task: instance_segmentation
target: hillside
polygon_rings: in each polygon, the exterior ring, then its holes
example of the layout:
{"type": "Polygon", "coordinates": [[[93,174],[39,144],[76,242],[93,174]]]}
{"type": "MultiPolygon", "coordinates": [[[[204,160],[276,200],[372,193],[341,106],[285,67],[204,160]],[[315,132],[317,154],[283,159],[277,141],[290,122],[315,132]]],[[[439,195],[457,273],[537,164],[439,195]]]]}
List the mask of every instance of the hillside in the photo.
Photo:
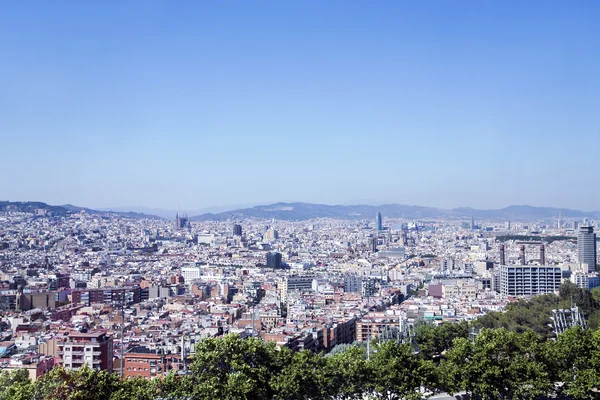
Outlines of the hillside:
{"type": "Polygon", "coordinates": [[[556,219],[560,212],[564,218],[598,218],[600,213],[547,207],[519,206],[512,206],[495,210],[481,210],[470,208],[458,208],[450,210],[428,207],[393,204],[386,204],[378,206],[366,205],[329,205],[305,203],[278,203],[269,205],[264,205],[219,213],[207,213],[191,217],[191,221],[219,221],[249,218],[254,218],[288,220],[303,220],[317,218],[366,219],[372,219],[378,211],[386,217],[395,218],[423,219],[431,218],[468,219],[472,217],[477,220],[520,221],[534,221],[556,219]]]}
{"type": "Polygon", "coordinates": [[[105,216],[112,215],[118,216],[124,218],[134,218],[138,219],[142,218],[161,219],[158,216],[132,212],[124,212],[102,211],[71,205],[70,204],[57,206],[48,204],[43,202],[22,202],[0,201],[0,212],[13,211],[35,214],[39,210],[44,210],[54,216],[68,215],[72,213],[77,213],[83,211],[90,214],[105,216]]]}
{"type": "Polygon", "coordinates": [[[106,210],[99,210],[76,206],[68,204],[62,206],[70,211],[75,213],[83,211],[90,214],[99,215],[105,216],[110,215],[118,216],[124,218],[129,218],[140,219],[144,218],[153,219],[163,219],[162,217],[154,215],[136,212],[129,212],[106,210]]]}

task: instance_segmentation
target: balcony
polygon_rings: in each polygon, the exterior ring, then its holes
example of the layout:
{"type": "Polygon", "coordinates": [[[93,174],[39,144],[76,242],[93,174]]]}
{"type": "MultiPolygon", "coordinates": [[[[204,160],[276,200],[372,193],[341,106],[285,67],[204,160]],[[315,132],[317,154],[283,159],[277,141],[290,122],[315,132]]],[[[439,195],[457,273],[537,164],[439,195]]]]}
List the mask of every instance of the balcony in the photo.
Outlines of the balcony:
{"type": "Polygon", "coordinates": [[[57,351],[57,354],[60,355],[64,355],[79,356],[83,356],[84,354],[84,352],[82,351],[57,351]]]}

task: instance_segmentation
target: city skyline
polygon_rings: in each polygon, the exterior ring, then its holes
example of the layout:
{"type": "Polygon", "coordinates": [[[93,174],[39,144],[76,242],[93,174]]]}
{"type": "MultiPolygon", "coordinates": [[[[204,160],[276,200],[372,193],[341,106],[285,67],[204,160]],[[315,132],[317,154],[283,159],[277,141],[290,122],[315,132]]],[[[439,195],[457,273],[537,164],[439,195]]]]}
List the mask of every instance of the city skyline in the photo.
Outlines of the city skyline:
{"type": "Polygon", "coordinates": [[[118,0],[4,2],[0,16],[0,168],[0,399],[211,399],[312,400],[384,398],[424,400],[596,398],[600,392],[600,275],[599,267],[600,195],[595,152],[600,146],[600,2],[559,0],[433,1],[286,1],[118,0]]]}
{"type": "Polygon", "coordinates": [[[229,4],[198,2],[167,3],[158,1],[112,4],[67,2],[55,4],[41,2],[6,4],[0,17],[0,48],[6,56],[0,67],[0,139],[7,150],[1,160],[6,171],[1,197],[13,200],[38,200],[53,204],[74,204],[95,208],[140,206],[188,210],[230,204],[267,204],[285,200],[318,203],[398,203],[450,208],[458,207],[497,208],[514,203],[596,210],[600,187],[588,183],[595,181],[594,158],[585,151],[600,146],[596,111],[600,105],[600,51],[599,3],[554,2],[550,8],[545,2],[463,2],[459,4],[379,2],[377,7],[361,2],[229,4]]]}

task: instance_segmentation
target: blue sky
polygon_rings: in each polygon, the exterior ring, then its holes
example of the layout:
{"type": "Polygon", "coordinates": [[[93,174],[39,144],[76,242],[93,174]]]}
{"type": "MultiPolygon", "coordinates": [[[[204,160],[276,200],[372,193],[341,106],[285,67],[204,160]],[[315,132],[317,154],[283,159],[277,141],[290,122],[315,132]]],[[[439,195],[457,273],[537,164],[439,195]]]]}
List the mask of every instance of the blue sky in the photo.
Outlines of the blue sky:
{"type": "Polygon", "coordinates": [[[218,1],[106,1],[5,2],[0,15],[0,164],[3,170],[0,199],[45,201],[54,204],[70,203],[89,207],[138,206],[194,209],[217,205],[301,201],[326,203],[389,202],[446,207],[467,206],[490,208],[519,204],[600,209],[596,156],[600,143],[600,3],[592,1],[298,1],[218,1]]]}

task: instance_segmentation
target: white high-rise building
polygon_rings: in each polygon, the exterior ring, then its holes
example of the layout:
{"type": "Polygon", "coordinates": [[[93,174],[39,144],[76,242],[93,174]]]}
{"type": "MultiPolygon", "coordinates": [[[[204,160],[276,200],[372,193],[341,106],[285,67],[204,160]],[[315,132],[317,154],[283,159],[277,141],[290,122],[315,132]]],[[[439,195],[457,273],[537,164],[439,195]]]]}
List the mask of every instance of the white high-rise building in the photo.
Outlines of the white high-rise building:
{"type": "Polygon", "coordinates": [[[562,279],[562,272],[560,267],[530,265],[504,265],[500,267],[500,293],[512,296],[528,296],[554,292],[559,289],[562,279]]]}

